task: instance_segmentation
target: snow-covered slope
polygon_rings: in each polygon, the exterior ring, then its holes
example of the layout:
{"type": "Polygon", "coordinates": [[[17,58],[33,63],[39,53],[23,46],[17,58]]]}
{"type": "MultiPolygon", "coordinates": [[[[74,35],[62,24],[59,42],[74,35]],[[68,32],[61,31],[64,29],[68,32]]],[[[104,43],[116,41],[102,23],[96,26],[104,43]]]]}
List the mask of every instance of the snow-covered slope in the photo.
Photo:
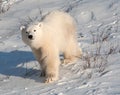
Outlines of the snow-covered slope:
{"type": "Polygon", "coordinates": [[[14,0],[9,0],[9,3],[14,1],[8,11],[0,14],[0,95],[120,95],[120,0],[14,0]],[[44,78],[39,76],[40,74],[39,66],[32,53],[29,47],[24,44],[21,39],[21,36],[19,28],[21,24],[26,23],[26,21],[30,20],[29,18],[35,19],[36,17],[40,18],[40,9],[43,15],[47,13],[52,10],[56,10],[57,9],[62,10],[67,12],[73,16],[76,20],[77,24],[78,41],[83,50],[83,56],[76,64],[66,65],[60,65],[60,78],[57,82],[50,84],[44,84],[43,82],[44,78]]]}

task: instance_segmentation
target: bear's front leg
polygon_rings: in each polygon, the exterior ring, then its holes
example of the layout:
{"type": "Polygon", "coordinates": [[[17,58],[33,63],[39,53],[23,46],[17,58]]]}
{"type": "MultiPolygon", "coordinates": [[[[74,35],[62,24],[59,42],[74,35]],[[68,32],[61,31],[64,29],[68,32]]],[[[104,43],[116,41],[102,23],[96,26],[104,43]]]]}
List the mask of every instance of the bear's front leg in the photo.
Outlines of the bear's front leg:
{"type": "Polygon", "coordinates": [[[53,55],[50,56],[49,54],[48,58],[45,59],[47,60],[46,63],[47,61],[46,66],[46,74],[45,78],[46,76],[45,83],[51,83],[57,80],[58,80],[59,74],[59,67],[60,61],[58,56],[57,58],[58,55],[53,57],[53,55]]]}
{"type": "Polygon", "coordinates": [[[46,76],[45,83],[51,83],[57,80],[58,80],[58,70],[59,72],[58,68],[57,70],[58,66],[54,67],[56,66],[52,66],[52,67],[48,65],[46,69],[46,76]]]}
{"type": "Polygon", "coordinates": [[[44,77],[45,75],[45,67],[43,63],[41,62],[46,58],[42,56],[42,49],[41,48],[37,49],[31,48],[35,57],[39,63],[41,68],[40,76],[44,77]]]}
{"type": "Polygon", "coordinates": [[[43,53],[45,53],[42,55],[46,56],[46,57],[43,63],[45,66],[45,74],[46,80],[45,78],[45,83],[51,83],[57,80],[58,80],[59,74],[58,75],[59,71],[60,60],[59,57],[59,53],[57,49],[52,47],[53,48],[50,47],[48,48],[43,49],[43,53]]]}

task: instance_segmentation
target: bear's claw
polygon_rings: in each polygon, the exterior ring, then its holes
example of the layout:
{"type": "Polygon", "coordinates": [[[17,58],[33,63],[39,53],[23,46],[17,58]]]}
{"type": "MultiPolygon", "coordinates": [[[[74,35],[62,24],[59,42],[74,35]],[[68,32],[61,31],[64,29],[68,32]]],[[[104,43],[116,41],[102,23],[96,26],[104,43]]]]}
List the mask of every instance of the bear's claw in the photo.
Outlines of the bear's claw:
{"type": "Polygon", "coordinates": [[[47,77],[45,81],[45,83],[51,83],[57,80],[58,79],[55,75],[51,74],[47,75],[47,77]]]}

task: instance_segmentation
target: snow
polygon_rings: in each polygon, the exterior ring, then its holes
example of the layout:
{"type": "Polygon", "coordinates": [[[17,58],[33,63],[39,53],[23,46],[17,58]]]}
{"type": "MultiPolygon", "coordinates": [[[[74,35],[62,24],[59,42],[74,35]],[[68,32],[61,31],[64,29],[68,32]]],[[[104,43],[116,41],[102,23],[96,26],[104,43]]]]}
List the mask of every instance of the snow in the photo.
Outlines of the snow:
{"type": "Polygon", "coordinates": [[[8,0],[4,1],[2,6],[5,10],[5,12],[0,14],[0,95],[120,95],[120,26],[120,0],[47,0],[8,0]],[[37,17],[40,19],[40,9],[43,15],[55,9],[66,11],[74,17],[77,23],[77,27],[78,41],[83,51],[83,56],[76,64],[64,65],[60,65],[60,79],[54,83],[50,84],[43,84],[44,77],[40,77],[40,67],[33,55],[29,47],[24,44],[21,39],[21,34],[19,29],[21,25],[31,18],[34,19],[37,17]],[[101,35],[102,31],[104,33],[101,35]],[[8,8],[10,9],[5,9],[8,8]],[[89,64],[90,61],[90,66],[89,64]]]}

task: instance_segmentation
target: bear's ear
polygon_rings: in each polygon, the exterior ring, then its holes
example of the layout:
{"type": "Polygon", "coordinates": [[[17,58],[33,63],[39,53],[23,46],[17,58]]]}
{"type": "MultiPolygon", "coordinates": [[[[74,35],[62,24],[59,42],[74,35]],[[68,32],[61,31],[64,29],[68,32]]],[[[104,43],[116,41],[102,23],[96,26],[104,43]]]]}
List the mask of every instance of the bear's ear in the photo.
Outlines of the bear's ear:
{"type": "Polygon", "coordinates": [[[25,30],[26,27],[25,26],[21,26],[20,29],[21,31],[25,30]]]}
{"type": "Polygon", "coordinates": [[[42,27],[42,23],[38,23],[38,26],[41,27],[42,27]]]}

